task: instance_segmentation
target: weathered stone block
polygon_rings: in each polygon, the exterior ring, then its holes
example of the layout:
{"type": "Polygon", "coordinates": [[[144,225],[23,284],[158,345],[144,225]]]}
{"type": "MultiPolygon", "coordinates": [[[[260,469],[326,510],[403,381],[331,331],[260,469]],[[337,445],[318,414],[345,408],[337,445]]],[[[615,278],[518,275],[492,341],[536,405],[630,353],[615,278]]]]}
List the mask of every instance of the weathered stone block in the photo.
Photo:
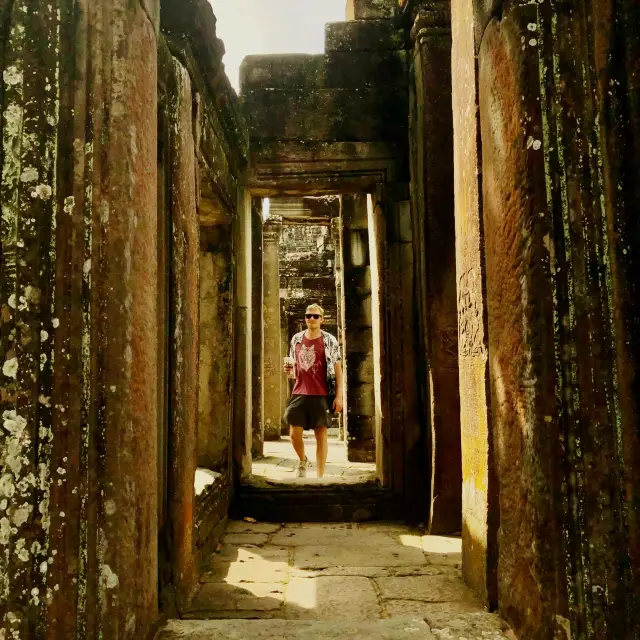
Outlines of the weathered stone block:
{"type": "Polygon", "coordinates": [[[366,578],[358,576],[350,577],[329,576],[312,579],[304,578],[293,578],[287,586],[287,596],[284,610],[286,619],[303,619],[364,621],[377,617],[379,609],[378,600],[371,581],[366,578]]]}
{"type": "Polygon", "coordinates": [[[390,18],[395,15],[397,4],[396,0],[347,0],[346,15],[347,20],[362,20],[386,18],[390,18]]]}
{"type": "Polygon", "coordinates": [[[253,138],[275,140],[340,141],[374,141],[378,140],[395,141],[406,138],[406,121],[407,97],[404,92],[377,89],[326,89],[310,92],[304,89],[283,90],[279,89],[253,90],[245,96],[244,109],[253,138]]]}
{"type": "Polygon", "coordinates": [[[408,83],[408,64],[406,51],[399,50],[386,52],[330,52],[325,55],[324,80],[325,88],[374,87],[405,87],[408,83]]]}
{"type": "Polygon", "coordinates": [[[242,93],[259,88],[274,88],[283,89],[304,87],[310,90],[321,88],[325,81],[325,57],[321,55],[293,54],[276,54],[272,55],[251,55],[244,58],[240,68],[240,85],[242,93]]]}
{"type": "Polygon", "coordinates": [[[325,36],[325,49],[327,53],[337,51],[394,51],[408,48],[410,44],[406,30],[397,28],[392,21],[385,19],[381,20],[373,20],[329,23],[326,27],[325,36]]]}

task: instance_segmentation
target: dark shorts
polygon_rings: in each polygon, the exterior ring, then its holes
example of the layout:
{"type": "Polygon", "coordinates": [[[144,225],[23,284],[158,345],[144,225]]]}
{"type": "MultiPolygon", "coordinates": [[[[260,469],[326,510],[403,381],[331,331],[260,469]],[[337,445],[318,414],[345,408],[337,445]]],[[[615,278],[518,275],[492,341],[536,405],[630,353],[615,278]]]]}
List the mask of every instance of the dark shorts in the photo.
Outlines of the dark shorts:
{"type": "Polygon", "coordinates": [[[285,411],[284,418],[285,422],[290,426],[295,426],[302,427],[307,430],[327,426],[331,420],[330,410],[327,396],[296,395],[292,395],[285,411]]]}

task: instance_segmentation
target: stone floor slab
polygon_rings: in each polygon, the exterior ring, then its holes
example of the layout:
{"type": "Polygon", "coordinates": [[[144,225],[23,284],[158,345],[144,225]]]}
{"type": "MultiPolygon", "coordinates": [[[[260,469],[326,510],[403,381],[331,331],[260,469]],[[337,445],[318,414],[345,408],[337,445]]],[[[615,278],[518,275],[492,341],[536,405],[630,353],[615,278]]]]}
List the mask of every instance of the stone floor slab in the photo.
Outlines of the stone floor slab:
{"type": "MultiPolygon", "coordinates": [[[[332,524],[310,523],[303,523],[298,527],[285,526],[272,537],[272,544],[283,546],[302,546],[312,544],[344,544],[350,541],[355,542],[362,539],[362,535],[355,524],[348,523],[332,524]]],[[[381,540],[385,538],[381,536],[381,540]]]]}
{"type": "Polygon", "coordinates": [[[224,539],[224,543],[235,545],[251,545],[260,546],[266,543],[269,537],[268,534],[262,533],[256,533],[247,532],[243,533],[228,533],[224,539]]]}
{"type": "Polygon", "coordinates": [[[201,621],[171,620],[159,633],[156,640],[212,640],[294,640],[436,640],[424,621],[416,618],[395,618],[397,619],[360,622],[311,621],[291,620],[231,620],[201,621]]]}
{"type": "MultiPolygon", "coordinates": [[[[191,608],[184,614],[187,619],[225,619],[229,626],[214,628],[236,633],[234,621],[250,619],[255,622],[274,623],[239,636],[214,635],[247,640],[263,638],[351,638],[360,640],[416,637],[455,640],[514,640],[504,623],[496,616],[487,613],[462,581],[460,571],[449,563],[430,564],[426,557],[434,554],[453,558],[459,549],[459,540],[440,537],[422,536],[418,530],[391,523],[368,526],[350,523],[285,525],[245,522],[230,525],[225,541],[211,557],[191,608]],[[389,616],[390,621],[412,618],[420,619],[420,626],[403,627],[399,635],[393,635],[400,627],[368,627],[369,622],[389,616]],[[328,625],[317,635],[298,624],[302,619],[328,625]],[[343,624],[349,625],[335,635],[323,635],[328,628],[332,633],[343,624]]],[[[189,627],[197,639],[202,627],[189,627]]]]}
{"type": "Polygon", "coordinates": [[[226,583],[214,583],[208,582],[201,585],[189,608],[191,612],[203,612],[234,611],[238,612],[238,617],[242,617],[242,611],[271,611],[281,608],[284,597],[284,587],[282,583],[247,583],[240,585],[234,585],[226,583]]]}
{"type": "Polygon", "coordinates": [[[424,619],[432,626],[438,627],[443,625],[449,620],[461,614],[472,613],[483,613],[484,610],[479,603],[469,602],[453,602],[441,603],[425,602],[413,600],[384,600],[384,608],[387,614],[391,617],[419,617],[424,619]]]}
{"type": "Polygon", "coordinates": [[[466,587],[461,579],[449,576],[411,576],[407,577],[392,577],[376,579],[382,598],[392,600],[413,600],[425,602],[464,602],[473,603],[477,602],[470,590],[466,587]]]}
{"type": "Polygon", "coordinates": [[[400,545],[386,544],[372,545],[368,540],[364,540],[360,546],[335,544],[331,545],[316,545],[300,546],[295,549],[294,566],[300,569],[316,569],[333,566],[350,567],[376,566],[383,567],[414,566],[426,565],[427,562],[421,550],[400,545]]]}
{"type": "Polygon", "coordinates": [[[314,524],[305,524],[299,529],[284,527],[273,536],[271,542],[278,545],[299,547],[310,546],[328,546],[376,549],[380,547],[395,547],[400,548],[411,547],[420,552],[414,556],[424,557],[421,540],[419,536],[394,535],[387,530],[363,529],[356,525],[340,525],[314,524]],[[407,542],[415,542],[415,544],[407,544],[407,542]]]}
{"type": "Polygon", "coordinates": [[[441,536],[432,536],[423,536],[421,540],[423,549],[429,562],[433,564],[439,564],[460,567],[462,562],[462,543],[461,538],[441,536]]]}
{"type": "Polygon", "coordinates": [[[272,561],[259,559],[251,562],[225,562],[213,563],[208,571],[201,576],[201,582],[224,582],[239,585],[245,582],[263,582],[267,583],[284,582],[288,579],[290,571],[288,561],[272,561]]]}
{"type": "Polygon", "coordinates": [[[497,615],[486,612],[463,613],[440,622],[431,624],[427,621],[431,628],[432,633],[438,638],[450,640],[513,640],[515,637],[504,622],[497,615]]]}
{"type": "Polygon", "coordinates": [[[236,533],[247,533],[270,534],[276,533],[280,529],[282,528],[282,525],[277,523],[257,522],[249,522],[241,520],[235,520],[229,522],[227,529],[227,534],[236,533]]]}
{"type": "MultiPolygon", "coordinates": [[[[305,434],[305,451],[312,464],[306,480],[297,479],[296,474],[298,459],[294,451],[289,438],[285,436],[280,441],[268,441],[264,443],[264,456],[253,461],[252,466],[251,483],[263,481],[279,483],[305,484],[311,481],[316,481],[316,453],[315,440],[313,434],[305,434]]],[[[354,483],[365,482],[376,477],[376,467],[374,463],[354,463],[347,460],[346,444],[335,437],[330,436],[327,461],[325,472],[325,478],[333,482],[348,483],[354,483]]]]}
{"type": "Polygon", "coordinates": [[[214,563],[224,562],[238,562],[242,563],[247,562],[272,561],[284,561],[288,560],[290,551],[288,548],[271,545],[264,547],[234,545],[226,543],[221,546],[220,551],[212,555],[208,562],[212,567],[214,563]]]}
{"type": "Polygon", "coordinates": [[[346,621],[365,621],[379,618],[381,613],[379,602],[372,583],[369,579],[362,577],[319,577],[310,579],[306,578],[293,578],[287,586],[284,614],[287,619],[304,619],[346,621]]]}
{"type": "Polygon", "coordinates": [[[426,565],[415,567],[408,566],[388,567],[387,566],[375,567],[368,566],[362,567],[357,567],[331,566],[319,569],[301,569],[294,567],[291,570],[291,577],[305,577],[309,578],[323,576],[360,576],[370,578],[386,577],[409,576],[426,576],[445,575],[455,577],[460,577],[460,571],[452,567],[442,566],[426,565]]]}
{"type": "Polygon", "coordinates": [[[376,531],[396,535],[402,535],[413,534],[421,536],[423,535],[423,531],[421,529],[395,522],[368,522],[366,523],[358,523],[357,528],[364,531],[376,531]]]}

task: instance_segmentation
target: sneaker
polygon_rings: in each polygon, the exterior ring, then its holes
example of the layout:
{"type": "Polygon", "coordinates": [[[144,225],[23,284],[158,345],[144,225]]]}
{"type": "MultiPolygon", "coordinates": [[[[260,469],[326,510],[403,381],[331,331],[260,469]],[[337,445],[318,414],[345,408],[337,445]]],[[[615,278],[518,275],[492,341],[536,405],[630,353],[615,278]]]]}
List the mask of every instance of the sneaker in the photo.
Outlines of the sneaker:
{"type": "Polygon", "coordinates": [[[310,467],[311,467],[311,463],[309,459],[305,456],[305,460],[299,462],[297,470],[297,477],[300,478],[306,478],[306,469],[310,467]]]}

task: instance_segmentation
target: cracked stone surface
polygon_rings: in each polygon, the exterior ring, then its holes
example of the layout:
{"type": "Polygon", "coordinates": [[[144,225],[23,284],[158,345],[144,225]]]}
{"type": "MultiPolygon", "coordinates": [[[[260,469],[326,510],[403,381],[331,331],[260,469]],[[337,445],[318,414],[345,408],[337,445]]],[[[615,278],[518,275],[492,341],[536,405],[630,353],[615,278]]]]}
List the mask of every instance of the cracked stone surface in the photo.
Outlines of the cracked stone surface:
{"type": "Polygon", "coordinates": [[[418,618],[410,619],[398,618],[357,623],[341,623],[322,621],[251,620],[205,621],[192,621],[186,620],[170,621],[157,637],[157,640],[178,640],[184,638],[192,640],[248,640],[368,640],[436,640],[436,636],[431,633],[426,623],[418,618]]]}
{"type": "Polygon", "coordinates": [[[503,640],[514,637],[499,616],[487,612],[463,583],[459,567],[460,539],[424,535],[422,530],[392,523],[358,524],[282,524],[231,521],[221,547],[210,559],[190,608],[184,617],[193,621],[170,622],[159,638],[306,638],[445,638],[455,640],[503,640]]]}

